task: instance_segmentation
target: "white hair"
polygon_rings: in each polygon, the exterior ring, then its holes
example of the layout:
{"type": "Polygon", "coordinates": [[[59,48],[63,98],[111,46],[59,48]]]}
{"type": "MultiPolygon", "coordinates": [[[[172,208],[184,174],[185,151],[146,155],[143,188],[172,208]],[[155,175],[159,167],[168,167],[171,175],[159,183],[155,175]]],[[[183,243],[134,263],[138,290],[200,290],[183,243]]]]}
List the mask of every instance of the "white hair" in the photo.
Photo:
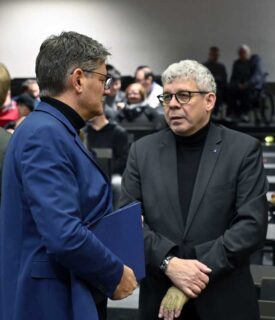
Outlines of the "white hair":
{"type": "Polygon", "coordinates": [[[177,79],[184,80],[194,80],[197,86],[200,91],[204,91],[216,93],[216,84],[213,76],[209,70],[205,66],[194,60],[183,60],[179,62],[171,64],[162,74],[162,81],[163,85],[170,83],[177,79]]]}
{"type": "Polygon", "coordinates": [[[246,52],[248,52],[246,53],[250,55],[251,53],[251,49],[248,45],[244,44],[243,44],[239,47],[239,51],[241,49],[245,51],[246,52]]]}

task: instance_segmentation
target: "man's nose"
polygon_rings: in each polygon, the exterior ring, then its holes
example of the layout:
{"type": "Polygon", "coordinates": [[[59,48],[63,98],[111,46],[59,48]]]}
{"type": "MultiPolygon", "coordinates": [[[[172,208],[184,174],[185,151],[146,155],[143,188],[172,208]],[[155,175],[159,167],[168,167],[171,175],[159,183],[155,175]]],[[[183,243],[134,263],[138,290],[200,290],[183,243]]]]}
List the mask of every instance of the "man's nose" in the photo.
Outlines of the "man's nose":
{"type": "Polygon", "coordinates": [[[168,102],[168,107],[171,108],[177,108],[181,107],[181,105],[176,98],[175,94],[174,96],[173,94],[172,97],[169,103],[168,102]]]}

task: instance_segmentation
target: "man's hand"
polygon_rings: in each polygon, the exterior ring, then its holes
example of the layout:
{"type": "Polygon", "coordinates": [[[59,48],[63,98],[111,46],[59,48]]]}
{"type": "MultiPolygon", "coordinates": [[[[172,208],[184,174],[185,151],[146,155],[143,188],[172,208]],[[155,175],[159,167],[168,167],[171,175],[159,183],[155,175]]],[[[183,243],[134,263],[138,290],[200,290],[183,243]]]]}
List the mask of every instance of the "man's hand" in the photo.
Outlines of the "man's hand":
{"type": "Polygon", "coordinates": [[[117,287],[113,295],[112,299],[115,300],[120,300],[125,298],[132,294],[135,289],[137,288],[138,284],[136,280],[136,278],[132,269],[131,269],[125,265],[124,264],[124,268],[122,276],[120,282],[117,287]]]}
{"type": "Polygon", "coordinates": [[[188,297],[192,298],[196,298],[206,286],[209,281],[208,275],[212,270],[202,263],[197,260],[191,260],[181,259],[174,257],[170,261],[166,270],[166,274],[175,285],[178,288],[185,293],[188,297]]]}
{"type": "Polygon", "coordinates": [[[121,110],[125,108],[125,103],[123,102],[119,102],[116,104],[117,110],[121,110]]]}

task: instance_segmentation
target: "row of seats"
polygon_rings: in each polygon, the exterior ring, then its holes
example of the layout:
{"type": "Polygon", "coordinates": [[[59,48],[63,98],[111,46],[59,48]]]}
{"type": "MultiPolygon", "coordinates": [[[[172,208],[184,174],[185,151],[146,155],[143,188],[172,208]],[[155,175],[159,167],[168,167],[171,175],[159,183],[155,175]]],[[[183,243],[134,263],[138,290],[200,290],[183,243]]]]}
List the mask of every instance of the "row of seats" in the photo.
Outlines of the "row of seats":
{"type": "Polygon", "coordinates": [[[258,290],[258,301],[260,310],[261,318],[262,319],[270,320],[275,319],[275,266],[261,265],[251,265],[250,268],[254,283],[258,290]]]}

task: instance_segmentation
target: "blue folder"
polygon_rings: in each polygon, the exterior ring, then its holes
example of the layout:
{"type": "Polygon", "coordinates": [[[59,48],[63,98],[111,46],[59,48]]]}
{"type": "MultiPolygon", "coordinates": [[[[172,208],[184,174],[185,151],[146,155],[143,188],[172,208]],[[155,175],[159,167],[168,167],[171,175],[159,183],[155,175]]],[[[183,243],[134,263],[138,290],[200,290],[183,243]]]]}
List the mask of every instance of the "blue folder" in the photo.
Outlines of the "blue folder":
{"type": "Polygon", "coordinates": [[[141,215],[141,204],[138,202],[134,202],[115,211],[101,218],[96,224],[91,226],[91,229],[101,242],[123,261],[124,264],[132,268],[138,281],[145,277],[145,267],[144,248],[144,244],[141,215]]]}

